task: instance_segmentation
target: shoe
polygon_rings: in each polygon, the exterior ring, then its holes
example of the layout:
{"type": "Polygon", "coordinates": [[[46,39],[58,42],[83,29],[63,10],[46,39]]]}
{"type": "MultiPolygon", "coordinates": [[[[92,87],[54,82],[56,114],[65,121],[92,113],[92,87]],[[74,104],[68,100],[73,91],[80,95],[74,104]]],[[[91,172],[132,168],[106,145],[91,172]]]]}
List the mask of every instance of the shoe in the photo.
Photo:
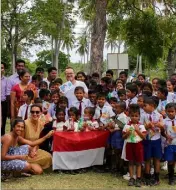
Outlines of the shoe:
{"type": "Polygon", "coordinates": [[[137,177],[135,184],[136,187],[141,187],[141,179],[138,179],[137,177]]]}
{"type": "Polygon", "coordinates": [[[168,163],[167,162],[168,161],[164,162],[162,167],[161,168],[162,170],[167,171],[168,169],[168,163]]]}
{"type": "Polygon", "coordinates": [[[143,184],[146,186],[150,186],[150,179],[144,178],[143,180],[143,184]]]}
{"type": "Polygon", "coordinates": [[[135,179],[134,178],[130,178],[128,182],[128,186],[134,186],[135,184],[135,179]]]}
{"type": "Polygon", "coordinates": [[[123,179],[128,180],[130,180],[130,174],[128,173],[125,175],[123,175],[123,179]]]}
{"type": "Polygon", "coordinates": [[[167,184],[171,185],[175,185],[175,183],[174,179],[169,179],[169,183],[167,184]]]}
{"type": "Polygon", "coordinates": [[[154,179],[151,179],[150,182],[150,186],[156,186],[160,184],[160,182],[154,179]]]}

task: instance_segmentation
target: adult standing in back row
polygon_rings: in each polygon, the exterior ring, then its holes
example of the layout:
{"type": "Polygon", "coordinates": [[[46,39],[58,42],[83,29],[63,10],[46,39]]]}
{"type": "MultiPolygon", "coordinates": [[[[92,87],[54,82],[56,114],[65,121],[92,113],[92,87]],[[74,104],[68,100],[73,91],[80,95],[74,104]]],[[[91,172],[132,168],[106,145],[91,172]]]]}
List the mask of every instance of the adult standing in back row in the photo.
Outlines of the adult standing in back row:
{"type": "Polygon", "coordinates": [[[44,78],[43,81],[47,82],[49,88],[50,83],[54,81],[57,77],[57,69],[55,67],[51,67],[49,68],[48,69],[48,77],[44,78]]]}
{"type": "Polygon", "coordinates": [[[80,86],[84,88],[85,96],[86,97],[88,97],[88,89],[85,83],[81,81],[75,80],[75,75],[74,71],[72,67],[67,67],[65,71],[65,75],[67,82],[63,84],[60,88],[61,93],[62,93],[68,98],[69,104],[70,106],[72,102],[77,100],[75,95],[74,92],[75,88],[78,86],[80,86]]]}

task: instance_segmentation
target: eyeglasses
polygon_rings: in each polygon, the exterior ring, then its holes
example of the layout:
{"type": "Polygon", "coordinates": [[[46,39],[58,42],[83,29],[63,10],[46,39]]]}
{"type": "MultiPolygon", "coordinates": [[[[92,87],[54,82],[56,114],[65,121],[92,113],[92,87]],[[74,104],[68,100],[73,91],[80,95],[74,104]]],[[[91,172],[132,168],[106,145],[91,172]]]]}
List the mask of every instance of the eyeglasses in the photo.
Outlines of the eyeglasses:
{"type": "Polygon", "coordinates": [[[36,114],[34,113],[38,114],[41,112],[39,111],[31,111],[31,114],[36,114]]]}

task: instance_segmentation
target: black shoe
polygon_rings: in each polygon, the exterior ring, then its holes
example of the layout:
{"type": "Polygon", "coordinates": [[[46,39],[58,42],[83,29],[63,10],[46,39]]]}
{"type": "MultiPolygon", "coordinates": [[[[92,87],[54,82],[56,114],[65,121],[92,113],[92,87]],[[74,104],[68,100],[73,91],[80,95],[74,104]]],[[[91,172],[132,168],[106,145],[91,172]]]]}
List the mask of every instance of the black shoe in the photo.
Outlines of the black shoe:
{"type": "Polygon", "coordinates": [[[135,184],[136,187],[141,187],[141,179],[137,178],[135,184]]]}
{"type": "Polygon", "coordinates": [[[160,184],[160,182],[154,179],[151,179],[150,182],[150,186],[156,186],[160,184]]]}
{"type": "Polygon", "coordinates": [[[169,183],[167,184],[171,185],[175,185],[175,183],[174,179],[169,179],[169,183]]]}
{"type": "Polygon", "coordinates": [[[134,186],[135,184],[135,179],[134,178],[130,178],[130,180],[128,182],[128,186],[134,186]]]}

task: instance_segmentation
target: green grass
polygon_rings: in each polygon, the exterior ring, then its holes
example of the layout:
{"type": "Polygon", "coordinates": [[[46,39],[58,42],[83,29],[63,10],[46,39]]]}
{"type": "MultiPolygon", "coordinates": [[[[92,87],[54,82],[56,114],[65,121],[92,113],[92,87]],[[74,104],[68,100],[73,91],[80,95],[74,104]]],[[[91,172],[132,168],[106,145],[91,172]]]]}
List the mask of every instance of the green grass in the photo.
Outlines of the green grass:
{"type": "MultiPolygon", "coordinates": [[[[2,182],[2,189],[129,189],[127,188],[133,189],[137,189],[134,187],[128,187],[127,185],[127,181],[122,179],[121,177],[115,177],[114,175],[106,173],[101,174],[89,171],[89,172],[82,174],[73,175],[65,174],[60,174],[49,171],[48,171],[43,174],[38,176],[37,176],[18,178],[14,178],[8,179],[10,180],[6,182],[2,182]]],[[[162,173],[161,178],[161,182],[159,186],[151,187],[142,186],[141,188],[144,189],[174,189],[174,187],[167,184],[168,180],[163,178],[166,174],[162,173]]]]}
{"type": "MultiPolygon", "coordinates": [[[[122,179],[122,177],[116,177],[112,174],[106,173],[101,174],[90,171],[86,173],[74,175],[64,174],[60,174],[52,172],[51,169],[47,169],[42,175],[35,176],[37,175],[30,176],[32,177],[11,178],[6,182],[2,182],[1,187],[2,185],[2,189],[56,189],[129,189],[127,185],[127,181],[122,179]]],[[[162,172],[161,175],[161,182],[159,186],[155,187],[148,187],[144,186],[140,188],[144,189],[174,189],[173,187],[168,185],[168,181],[165,177],[166,172],[162,172]]],[[[6,133],[10,131],[10,127],[8,119],[7,124],[6,133]]],[[[135,187],[130,187],[130,189],[136,189],[135,187]]]]}

